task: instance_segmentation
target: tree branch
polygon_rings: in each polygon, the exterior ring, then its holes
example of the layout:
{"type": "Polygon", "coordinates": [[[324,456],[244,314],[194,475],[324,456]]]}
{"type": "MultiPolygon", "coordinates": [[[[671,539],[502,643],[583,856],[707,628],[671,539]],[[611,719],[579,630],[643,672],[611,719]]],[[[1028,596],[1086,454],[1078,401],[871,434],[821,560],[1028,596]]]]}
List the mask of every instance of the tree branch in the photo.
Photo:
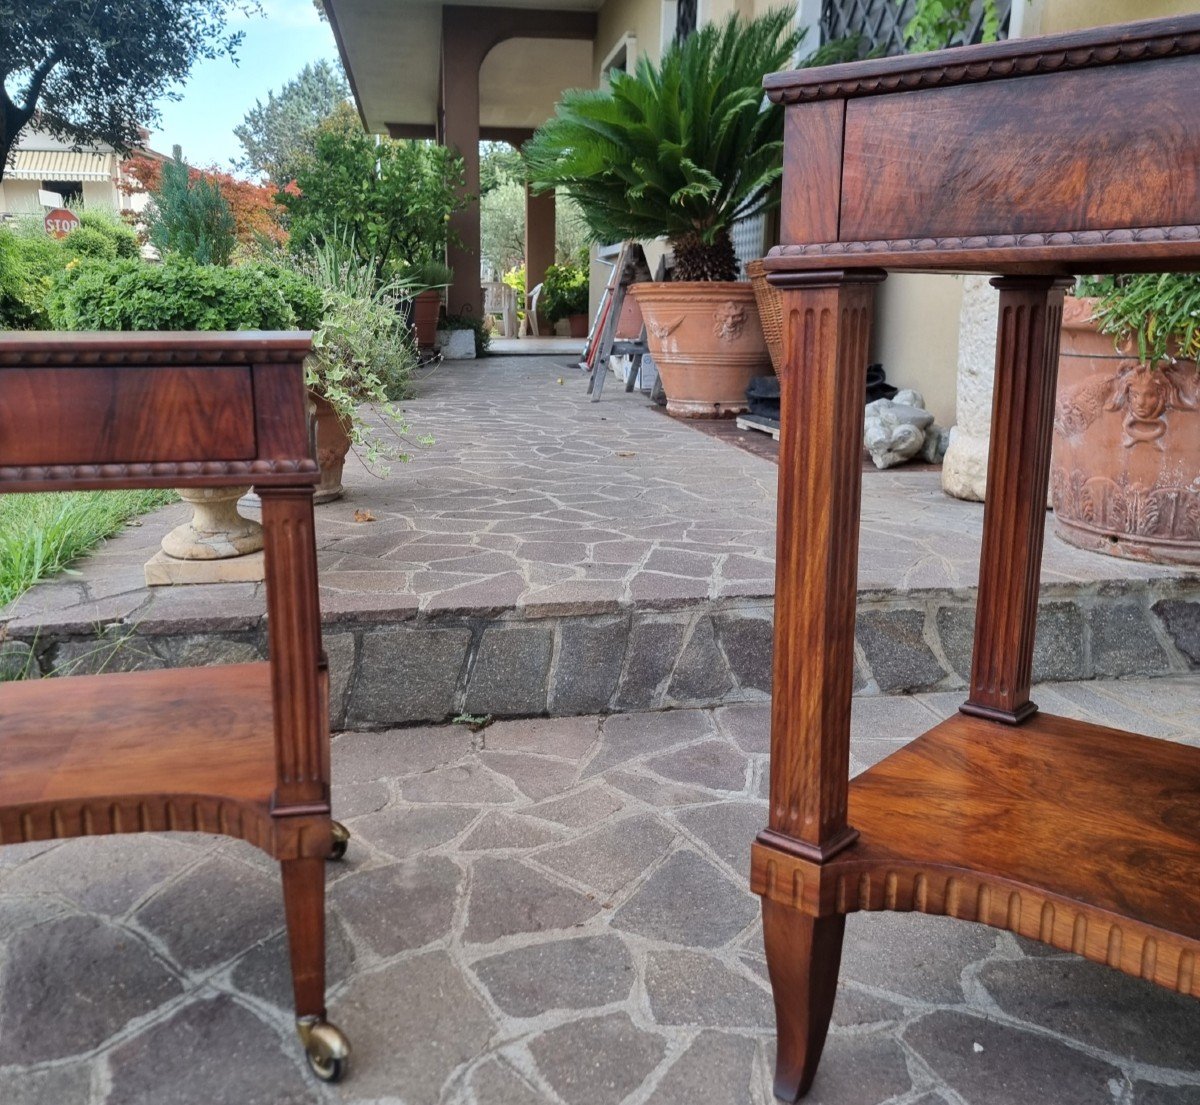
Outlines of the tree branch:
{"type": "Polygon", "coordinates": [[[34,71],[30,81],[24,104],[16,109],[21,119],[16,129],[20,129],[32,117],[46,81],[51,71],[62,59],[62,53],[56,48],[40,63],[34,71]]]}

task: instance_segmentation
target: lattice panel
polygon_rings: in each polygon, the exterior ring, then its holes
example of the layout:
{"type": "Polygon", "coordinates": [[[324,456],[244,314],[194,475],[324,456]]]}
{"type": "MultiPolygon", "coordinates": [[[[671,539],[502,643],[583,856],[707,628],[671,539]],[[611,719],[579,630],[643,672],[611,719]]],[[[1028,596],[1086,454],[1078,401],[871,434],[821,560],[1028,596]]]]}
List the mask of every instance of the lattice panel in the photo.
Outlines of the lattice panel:
{"type": "Polygon", "coordinates": [[[753,218],[740,221],[733,226],[731,233],[735,253],[739,263],[739,279],[746,279],[745,267],[748,262],[762,257],[766,250],[765,238],[766,228],[766,219],[764,215],[759,215],[753,218]]]}
{"type": "MultiPolygon", "coordinates": [[[[858,34],[863,36],[863,53],[877,51],[887,56],[905,53],[904,28],[913,16],[914,0],[824,0],[821,24],[823,42],[858,34]]],[[[967,34],[946,45],[980,42],[983,24],[983,8],[981,0],[975,0],[972,6],[971,23],[967,34]]],[[[997,0],[1001,22],[1000,38],[1007,38],[1013,0],[997,0]]]]}

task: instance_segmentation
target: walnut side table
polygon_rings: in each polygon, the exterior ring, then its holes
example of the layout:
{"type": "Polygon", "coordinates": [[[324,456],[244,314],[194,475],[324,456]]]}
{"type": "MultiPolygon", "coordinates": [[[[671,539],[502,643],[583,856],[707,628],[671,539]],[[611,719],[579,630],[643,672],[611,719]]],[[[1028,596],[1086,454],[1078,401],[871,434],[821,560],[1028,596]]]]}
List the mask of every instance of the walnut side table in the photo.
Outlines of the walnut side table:
{"type": "Polygon", "coordinates": [[[1064,35],[770,75],[765,88],[787,111],[781,240],[764,265],[783,297],[787,359],[782,388],[769,825],[752,848],[752,889],[762,897],[766,950],[779,1027],[775,1094],[793,1102],[810,1088],[825,1040],[835,994],[846,913],[866,909],[916,910],[994,925],[1200,997],[1200,749],[1037,713],[1029,698],[1062,306],[1072,274],[1200,269],[1200,16],[1189,16],[1064,35]],[[875,287],[889,271],[994,273],[1000,301],[994,405],[970,693],[960,713],[848,782],[865,367],[875,287]],[[1071,112],[1086,110],[1088,127],[1070,127],[1071,112]]]}
{"type": "Polygon", "coordinates": [[[346,831],[330,819],[327,672],[321,648],[312,493],[319,476],[309,435],[303,370],[310,334],[250,333],[13,333],[0,335],[0,493],[83,489],[255,486],[262,502],[269,637],[269,662],[30,680],[0,685],[0,844],[105,834],[171,830],[225,834],[251,842],[280,862],[298,1029],[312,1071],[326,1082],[341,1078],[350,1052],[346,1037],[325,1019],[325,861],[345,852],[346,831]]]}

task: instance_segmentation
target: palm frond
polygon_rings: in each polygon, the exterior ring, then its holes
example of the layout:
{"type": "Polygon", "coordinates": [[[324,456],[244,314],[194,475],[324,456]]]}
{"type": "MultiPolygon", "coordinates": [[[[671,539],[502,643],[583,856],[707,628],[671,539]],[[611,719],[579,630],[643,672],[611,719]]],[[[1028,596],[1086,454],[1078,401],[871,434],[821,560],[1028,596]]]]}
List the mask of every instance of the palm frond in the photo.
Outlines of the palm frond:
{"type": "Polygon", "coordinates": [[[563,190],[577,202],[593,238],[606,241],[663,236],[677,238],[698,234],[708,241],[728,231],[734,222],[771,205],[781,171],[783,113],[762,96],[762,76],[787,66],[803,36],[793,28],[793,12],[781,8],[749,22],[733,16],[722,24],[703,26],[682,43],[670,45],[656,64],[643,56],[632,73],[614,72],[608,89],[565,92],[553,116],[524,147],[533,188],[563,190]]]}

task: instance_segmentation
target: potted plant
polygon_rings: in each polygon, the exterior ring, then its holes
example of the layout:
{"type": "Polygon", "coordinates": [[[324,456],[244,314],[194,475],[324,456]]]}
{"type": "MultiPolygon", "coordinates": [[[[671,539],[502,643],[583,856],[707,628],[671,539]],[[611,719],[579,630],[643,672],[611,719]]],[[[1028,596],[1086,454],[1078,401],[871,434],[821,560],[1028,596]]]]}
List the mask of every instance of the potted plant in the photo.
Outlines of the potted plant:
{"type": "Polygon", "coordinates": [[[428,348],[434,346],[442,302],[443,290],[453,281],[453,270],[443,262],[428,260],[401,267],[401,281],[416,293],[412,299],[412,322],[418,346],[428,348]]]}
{"type": "Polygon", "coordinates": [[[549,266],[546,270],[538,309],[552,325],[566,318],[571,338],[586,338],[588,329],[589,281],[588,273],[582,266],[567,262],[549,266]]]}
{"type": "Polygon", "coordinates": [[[405,395],[418,356],[403,310],[409,290],[408,281],[379,282],[378,267],[370,256],[362,258],[351,243],[328,241],[315,245],[301,261],[299,272],[276,268],[271,270],[301,327],[313,330],[313,353],[306,361],[306,380],[315,418],[317,457],[322,474],[315,501],[322,503],[341,497],[344,462],[350,448],[355,446],[364,462],[374,466],[389,457],[404,458],[389,438],[401,438],[407,428],[393,401],[405,395]],[[373,420],[362,414],[364,406],[379,417],[373,420]]]}
{"type": "Polygon", "coordinates": [[[1200,565],[1200,331],[1200,274],[1144,274],[1086,279],[1064,306],[1051,476],[1051,494],[1057,535],[1073,545],[1131,559],[1200,565]]]}
{"type": "Polygon", "coordinates": [[[771,366],[750,284],[740,280],[730,229],[738,222],[759,214],[778,203],[782,161],[783,110],[765,101],[760,87],[764,74],[788,65],[800,41],[791,9],[779,9],[747,23],[734,16],[720,26],[709,25],[667,48],[658,64],[643,57],[633,73],[613,72],[608,90],[566,92],[553,118],[537,131],[524,150],[534,187],[566,191],[578,204],[593,238],[601,242],[666,237],[674,253],[673,282],[635,284],[632,290],[645,318],[650,348],[663,380],[669,413],[685,418],[734,414],[746,408],[745,390],[751,378],[771,373],[771,366]]]}

